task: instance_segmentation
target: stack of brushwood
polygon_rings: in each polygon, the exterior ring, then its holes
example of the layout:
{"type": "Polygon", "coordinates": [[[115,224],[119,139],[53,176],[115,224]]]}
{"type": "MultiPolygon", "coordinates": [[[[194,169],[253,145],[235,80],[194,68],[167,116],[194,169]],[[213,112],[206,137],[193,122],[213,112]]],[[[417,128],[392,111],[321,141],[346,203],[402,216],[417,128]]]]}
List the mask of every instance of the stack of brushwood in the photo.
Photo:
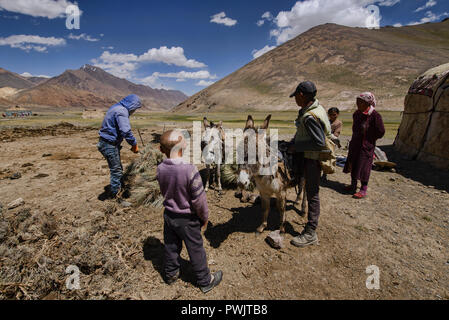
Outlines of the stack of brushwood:
{"type": "Polygon", "coordinates": [[[124,177],[124,191],[123,196],[131,201],[133,205],[137,207],[142,206],[149,206],[157,208],[162,208],[163,200],[158,183],[156,179],[157,167],[164,159],[164,155],[152,146],[148,145],[143,151],[141,157],[129,165],[126,170],[124,177]]]}
{"type": "MultiPolygon", "coordinates": [[[[238,186],[239,168],[237,164],[233,164],[231,165],[222,165],[221,168],[221,178],[223,187],[227,189],[236,189],[240,186],[238,186]]],[[[250,183],[252,184],[246,189],[249,191],[254,191],[255,187],[254,183],[250,183]]]]}

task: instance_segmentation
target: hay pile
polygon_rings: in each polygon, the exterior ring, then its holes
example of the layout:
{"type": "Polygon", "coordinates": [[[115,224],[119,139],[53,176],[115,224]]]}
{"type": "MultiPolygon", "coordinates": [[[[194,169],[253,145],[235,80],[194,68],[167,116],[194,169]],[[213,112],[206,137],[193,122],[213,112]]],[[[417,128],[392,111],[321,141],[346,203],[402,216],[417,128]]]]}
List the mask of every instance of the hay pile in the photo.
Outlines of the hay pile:
{"type": "Polygon", "coordinates": [[[162,208],[163,204],[163,200],[158,183],[156,179],[157,166],[163,161],[164,157],[162,153],[151,146],[147,146],[143,151],[141,157],[128,166],[124,175],[124,192],[123,197],[129,199],[135,207],[145,206],[146,207],[151,206],[157,208],[162,208]]]}
{"type": "MultiPolygon", "coordinates": [[[[231,165],[222,165],[221,168],[221,174],[222,186],[227,189],[233,190],[234,189],[238,189],[239,166],[237,164],[233,164],[231,165]]],[[[248,188],[246,190],[250,191],[254,191],[255,187],[255,185],[253,181],[248,188]]]]}

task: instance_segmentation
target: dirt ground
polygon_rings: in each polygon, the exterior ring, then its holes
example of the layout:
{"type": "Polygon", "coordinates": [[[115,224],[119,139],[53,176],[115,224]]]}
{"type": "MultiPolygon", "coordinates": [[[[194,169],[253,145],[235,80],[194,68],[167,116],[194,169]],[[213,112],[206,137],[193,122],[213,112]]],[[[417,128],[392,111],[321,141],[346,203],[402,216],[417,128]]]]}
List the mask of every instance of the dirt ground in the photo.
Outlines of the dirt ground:
{"type": "MultiPolygon", "coordinates": [[[[211,270],[223,270],[224,278],[221,285],[205,296],[194,285],[194,278],[184,249],[181,280],[171,286],[164,284],[161,275],[163,264],[163,222],[161,210],[142,208],[119,208],[114,202],[97,200],[110,180],[106,162],[96,149],[97,130],[69,130],[65,127],[57,130],[13,135],[3,132],[0,141],[0,218],[0,299],[277,299],[449,299],[449,194],[449,173],[436,170],[424,164],[404,160],[387,145],[384,149],[392,160],[398,163],[398,173],[374,171],[370,184],[369,197],[359,202],[343,191],[344,184],[349,182],[349,177],[343,174],[341,168],[321,188],[321,215],[318,233],[321,244],[303,249],[294,248],[289,241],[302,230],[307,219],[289,202],[287,216],[288,223],[284,241],[285,247],[277,252],[264,241],[269,232],[278,228],[279,217],[273,202],[268,231],[261,235],[254,233],[261,220],[260,205],[242,204],[230,189],[221,196],[212,189],[208,194],[211,224],[203,236],[211,270]],[[71,291],[66,288],[66,267],[76,265],[81,270],[79,290],[71,291]],[[380,290],[368,290],[366,268],[372,264],[380,268],[380,290]],[[26,203],[8,211],[7,204],[21,197],[26,203]]],[[[121,158],[125,165],[137,157],[124,147],[121,158]]],[[[150,141],[154,130],[142,130],[145,141],[150,141]]],[[[291,189],[288,199],[292,200],[296,197],[291,189]]]]}

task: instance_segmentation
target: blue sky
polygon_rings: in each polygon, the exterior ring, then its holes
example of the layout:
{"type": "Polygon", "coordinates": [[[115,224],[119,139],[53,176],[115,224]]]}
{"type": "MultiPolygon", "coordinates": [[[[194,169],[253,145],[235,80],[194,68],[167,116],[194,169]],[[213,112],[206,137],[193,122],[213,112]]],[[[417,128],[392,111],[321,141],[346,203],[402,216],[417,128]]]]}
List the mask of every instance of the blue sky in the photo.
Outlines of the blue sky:
{"type": "Polygon", "coordinates": [[[293,1],[281,0],[271,1],[265,0],[193,1],[83,0],[76,2],[81,11],[79,31],[66,29],[66,6],[75,3],[71,0],[0,0],[0,67],[22,74],[55,76],[69,69],[77,69],[86,63],[97,65],[109,72],[137,83],[143,83],[153,87],[176,89],[191,95],[248,63],[259,55],[277,46],[316,25],[331,22],[352,26],[368,26],[405,25],[416,23],[439,21],[449,16],[449,0],[315,0],[293,1]]]}

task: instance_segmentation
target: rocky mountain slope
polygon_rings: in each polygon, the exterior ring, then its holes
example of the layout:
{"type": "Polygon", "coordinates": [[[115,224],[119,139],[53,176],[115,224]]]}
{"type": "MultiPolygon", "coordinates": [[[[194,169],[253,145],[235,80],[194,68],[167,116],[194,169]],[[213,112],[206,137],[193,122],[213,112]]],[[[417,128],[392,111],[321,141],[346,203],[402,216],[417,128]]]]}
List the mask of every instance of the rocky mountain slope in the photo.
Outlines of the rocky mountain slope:
{"type": "Polygon", "coordinates": [[[221,111],[278,110],[297,109],[293,101],[288,97],[300,81],[307,79],[316,82],[319,92],[319,98],[325,107],[339,107],[343,109],[350,109],[354,107],[356,95],[363,91],[373,91],[378,97],[380,109],[402,110],[403,106],[403,99],[412,81],[425,70],[449,61],[449,19],[442,22],[396,28],[386,27],[376,30],[346,27],[334,24],[327,24],[315,27],[253,61],[242,68],[188,99],[173,110],[186,113],[192,112],[221,111]]]}
{"type": "Polygon", "coordinates": [[[56,77],[47,80],[43,82],[37,79],[16,78],[4,76],[0,87],[10,87],[19,89],[23,89],[13,95],[2,97],[14,102],[16,104],[82,108],[107,108],[122,98],[132,93],[139,95],[144,103],[145,108],[153,110],[167,110],[175,106],[186,99],[186,95],[179,91],[158,89],[153,89],[147,86],[135,84],[127,80],[118,78],[97,67],[85,65],[77,70],[68,70],[56,77]]]}

